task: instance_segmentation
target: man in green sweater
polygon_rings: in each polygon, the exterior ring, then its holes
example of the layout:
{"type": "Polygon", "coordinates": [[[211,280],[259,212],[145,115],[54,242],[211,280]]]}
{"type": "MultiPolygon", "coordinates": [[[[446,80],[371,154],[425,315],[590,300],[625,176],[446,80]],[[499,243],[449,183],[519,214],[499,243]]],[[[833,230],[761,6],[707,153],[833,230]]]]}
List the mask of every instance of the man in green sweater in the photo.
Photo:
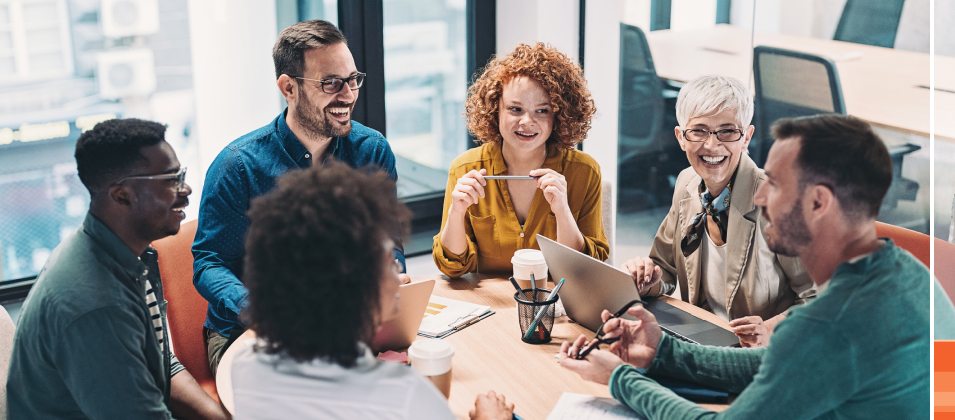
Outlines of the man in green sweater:
{"type": "Polygon", "coordinates": [[[609,384],[611,395],[648,419],[818,419],[929,418],[930,276],[925,266],[887,239],[877,238],[874,225],[880,205],[892,179],[892,164],[885,146],[865,122],[849,116],[829,115],[779,120],[772,129],[776,142],[771,150],[765,168],[767,179],[754,198],[769,226],[765,231],[770,249],[779,254],[799,257],[820,293],[813,303],[793,308],[786,319],[776,326],[770,347],[751,349],[709,347],[687,343],[662,335],[654,316],[638,305],[627,312],[638,320],[610,319],[605,326],[605,338],[620,337],[607,351],[592,351],[583,361],[574,358],[587,341],[583,336],[561,348],[561,365],[594,382],[609,384]],[[717,414],[680,397],[644,375],[673,377],[740,394],[727,410],[717,414]]]}

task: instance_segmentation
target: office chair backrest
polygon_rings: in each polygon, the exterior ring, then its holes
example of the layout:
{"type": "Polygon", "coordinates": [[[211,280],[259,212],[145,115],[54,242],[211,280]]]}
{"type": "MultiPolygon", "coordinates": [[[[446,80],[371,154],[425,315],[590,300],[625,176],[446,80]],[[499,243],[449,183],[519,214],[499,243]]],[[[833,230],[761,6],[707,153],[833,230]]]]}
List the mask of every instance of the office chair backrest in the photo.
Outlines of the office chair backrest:
{"type": "Polygon", "coordinates": [[[758,138],[751,146],[755,161],[759,166],[763,165],[773,140],[770,133],[772,124],[780,118],[808,116],[826,113],[847,114],[837,70],[834,61],[821,56],[766,46],[757,46],[754,50],[753,66],[756,90],[755,95],[755,109],[758,138]]]}
{"type": "Polygon", "coordinates": [[[893,48],[905,0],[847,0],[833,39],[839,41],[843,41],[889,48],[893,48]]]}
{"type": "Polygon", "coordinates": [[[621,160],[634,153],[639,153],[639,149],[653,143],[662,124],[664,107],[663,86],[656,72],[646,37],[641,29],[632,25],[621,24],[620,87],[619,127],[620,135],[620,154],[621,160]]]}
{"type": "Polygon", "coordinates": [[[604,232],[608,242],[608,258],[605,262],[614,266],[613,259],[614,235],[613,214],[612,201],[614,192],[613,185],[610,181],[603,180],[602,183],[601,197],[602,201],[602,220],[604,232]]]}
{"type": "Polygon", "coordinates": [[[955,244],[953,244],[937,238],[933,238],[935,245],[935,268],[934,273],[951,301],[955,302],[955,244]]]}
{"type": "Polygon", "coordinates": [[[930,265],[930,236],[897,226],[876,221],[875,224],[877,236],[891,238],[895,245],[909,252],[927,267],[930,265]]]}
{"type": "Polygon", "coordinates": [[[160,272],[162,277],[164,297],[168,302],[167,313],[171,338],[176,355],[180,362],[212,398],[219,401],[214,378],[208,365],[207,352],[203,331],[203,325],[206,319],[208,303],[197,291],[193,283],[193,256],[191,250],[197,228],[197,220],[182,224],[178,234],[153,242],[152,246],[157,249],[160,272]]]}
{"type": "Polygon", "coordinates": [[[13,348],[13,341],[15,329],[15,324],[7,311],[4,307],[0,306],[0,420],[6,420],[7,413],[6,387],[8,375],[8,368],[13,348]]]}

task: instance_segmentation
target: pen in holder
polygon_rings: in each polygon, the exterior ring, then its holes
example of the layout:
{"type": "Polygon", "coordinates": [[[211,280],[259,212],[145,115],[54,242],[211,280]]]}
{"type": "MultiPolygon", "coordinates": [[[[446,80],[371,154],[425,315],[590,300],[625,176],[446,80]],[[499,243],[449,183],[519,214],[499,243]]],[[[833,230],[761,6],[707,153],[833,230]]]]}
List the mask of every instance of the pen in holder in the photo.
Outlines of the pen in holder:
{"type": "Polygon", "coordinates": [[[532,300],[522,298],[520,291],[513,294],[518,307],[518,316],[521,329],[522,341],[531,344],[543,344],[551,341],[551,332],[553,327],[555,306],[559,296],[547,296],[552,292],[547,289],[524,289],[523,294],[532,300]]]}

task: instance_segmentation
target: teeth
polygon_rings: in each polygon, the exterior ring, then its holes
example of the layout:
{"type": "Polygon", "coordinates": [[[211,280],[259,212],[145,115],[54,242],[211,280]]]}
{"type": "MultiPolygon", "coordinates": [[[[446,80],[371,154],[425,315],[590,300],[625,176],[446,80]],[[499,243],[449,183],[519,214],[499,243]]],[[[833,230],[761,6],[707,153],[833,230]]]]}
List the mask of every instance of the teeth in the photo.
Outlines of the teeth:
{"type": "Polygon", "coordinates": [[[517,135],[525,137],[532,137],[537,134],[535,133],[526,133],[516,132],[517,135]]]}
{"type": "Polygon", "coordinates": [[[706,163],[713,164],[718,164],[725,160],[726,156],[701,156],[701,157],[706,163]]]}
{"type": "Polygon", "coordinates": [[[349,112],[347,108],[332,108],[328,110],[330,113],[340,115],[345,115],[349,112]]]}

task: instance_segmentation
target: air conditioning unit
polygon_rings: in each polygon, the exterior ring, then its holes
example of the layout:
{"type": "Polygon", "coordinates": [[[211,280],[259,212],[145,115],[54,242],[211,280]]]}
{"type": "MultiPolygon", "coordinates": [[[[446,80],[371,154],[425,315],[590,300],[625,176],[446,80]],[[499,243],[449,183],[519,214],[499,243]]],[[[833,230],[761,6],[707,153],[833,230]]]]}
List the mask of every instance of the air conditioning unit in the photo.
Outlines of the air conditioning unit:
{"type": "Polygon", "coordinates": [[[101,0],[100,19],[102,26],[103,33],[106,37],[115,38],[130,36],[154,34],[159,31],[159,19],[158,0],[101,0]]]}
{"type": "Polygon", "coordinates": [[[105,99],[116,99],[127,97],[148,95],[156,90],[156,78],[154,64],[154,57],[152,51],[147,49],[131,49],[104,52],[97,55],[98,65],[98,77],[101,97],[105,99]]]}

